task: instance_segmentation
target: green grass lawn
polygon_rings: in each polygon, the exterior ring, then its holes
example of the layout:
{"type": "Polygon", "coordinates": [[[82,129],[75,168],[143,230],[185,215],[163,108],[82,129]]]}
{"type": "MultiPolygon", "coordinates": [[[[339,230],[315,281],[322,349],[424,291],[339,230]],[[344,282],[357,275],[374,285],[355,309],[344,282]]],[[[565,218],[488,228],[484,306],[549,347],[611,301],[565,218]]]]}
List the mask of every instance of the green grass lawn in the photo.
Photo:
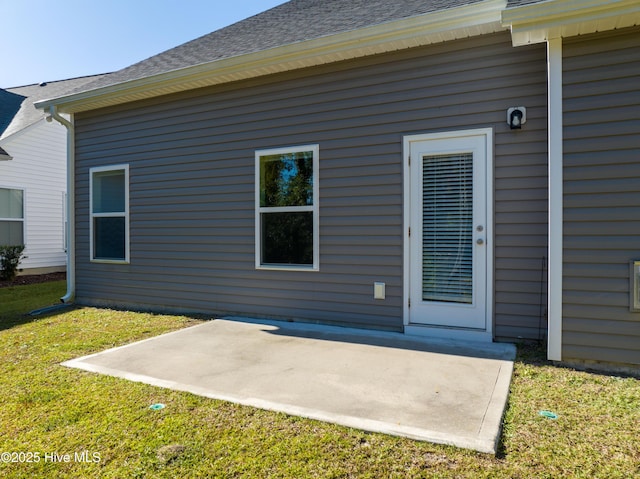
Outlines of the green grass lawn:
{"type": "Polygon", "coordinates": [[[63,282],[0,289],[0,452],[16,454],[0,456],[0,478],[235,478],[307,478],[559,478],[640,478],[640,380],[580,372],[551,366],[535,348],[521,348],[515,369],[500,455],[496,457],[454,448],[365,432],[205,398],[62,367],[61,361],[199,323],[193,318],[88,308],[65,309],[45,317],[27,317],[24,312],[53,303],[65,292],[63,282]],[[556,420],[539,416],[541,409],[558,413],[556,420]],[[155,402],[167,405],[161,410],[148,409],[155,402]]]}

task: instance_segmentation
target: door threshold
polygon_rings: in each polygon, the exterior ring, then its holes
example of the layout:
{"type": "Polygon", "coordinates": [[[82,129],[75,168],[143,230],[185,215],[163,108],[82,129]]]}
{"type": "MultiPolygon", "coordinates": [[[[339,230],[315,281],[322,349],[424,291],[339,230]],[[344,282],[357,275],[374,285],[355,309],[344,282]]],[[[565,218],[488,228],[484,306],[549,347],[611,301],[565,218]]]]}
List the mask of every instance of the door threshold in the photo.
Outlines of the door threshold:
{"type": "Polygon", "coordinates": [[[488,343],[493,343],[492,333],[486,330],[468,329],[456,328],[430,325],[414,324],[409,324],[404,326],[404,333],[407,335],[432,337],[430,338],[460,341],[470,341],[488,343]]]}

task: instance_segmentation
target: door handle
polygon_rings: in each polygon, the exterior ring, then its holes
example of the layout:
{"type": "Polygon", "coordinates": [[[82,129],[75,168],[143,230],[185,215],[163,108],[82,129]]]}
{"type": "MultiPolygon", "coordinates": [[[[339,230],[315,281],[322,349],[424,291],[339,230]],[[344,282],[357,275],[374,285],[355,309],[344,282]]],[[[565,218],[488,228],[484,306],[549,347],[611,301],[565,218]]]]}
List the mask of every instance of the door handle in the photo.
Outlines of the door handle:
{"type": "Polygon", "coordinates": [[[478,238],[476,242],[478,245],[482,245],[484,244],[484,240],[482,238],[478,238]]]}

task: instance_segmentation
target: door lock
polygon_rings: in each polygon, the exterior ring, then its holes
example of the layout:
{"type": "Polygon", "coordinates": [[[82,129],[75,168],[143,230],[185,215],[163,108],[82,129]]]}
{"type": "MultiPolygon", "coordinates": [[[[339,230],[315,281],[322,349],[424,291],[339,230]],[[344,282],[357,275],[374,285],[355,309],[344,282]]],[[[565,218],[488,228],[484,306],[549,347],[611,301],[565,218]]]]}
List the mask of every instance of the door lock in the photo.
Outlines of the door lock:
{"type": "Polygon", "coordinates": [[[484,244],[484,240],[482,238],[478,238],[476,242],[478,245],[482,245],[484,244]]]}

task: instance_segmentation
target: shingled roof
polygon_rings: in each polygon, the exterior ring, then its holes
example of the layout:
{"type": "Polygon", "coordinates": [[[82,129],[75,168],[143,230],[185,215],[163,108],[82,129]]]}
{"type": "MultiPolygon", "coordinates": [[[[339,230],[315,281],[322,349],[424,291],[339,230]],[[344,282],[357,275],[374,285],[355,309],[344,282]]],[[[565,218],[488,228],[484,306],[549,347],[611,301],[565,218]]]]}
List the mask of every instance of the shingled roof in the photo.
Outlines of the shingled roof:
{"type": "Polygon", "coordinates": [[[104,77],[88,83],[62,97],[53,96],[38,103],[39,108],[57,107],[61,112],[75,113],[218,84],[368,55],[505,30],[509,27],[501,23],[501,12],[536,3],[545,3],[553,0],[291,0],[276,7],[163,52],[104,77]]]}
{"type": "Polygon", "coordinates": [[[25,97],[0,88],[0,139],[4,132],[9,126],[20,109],[25,97]]]}
{"type": "Polygon", "coordinates": [[[64,95],[100,78],[106,75],[94,75],[64,80],[4,89],[0,89],[0,140],[5,138],[17,132],[38,121],[44,117],[44,113],[36,109],[33,104],[40,100],[64,95]]]}
{"type": "Polygon", "coordinates": [[[151,57],[84,86],[83,90],[94,89],[184,68],[300,42],[351,31],[397,20],[436,12],[452,8],[480,3],[484,0],[292,0],[281,5],[151,57]]]}

